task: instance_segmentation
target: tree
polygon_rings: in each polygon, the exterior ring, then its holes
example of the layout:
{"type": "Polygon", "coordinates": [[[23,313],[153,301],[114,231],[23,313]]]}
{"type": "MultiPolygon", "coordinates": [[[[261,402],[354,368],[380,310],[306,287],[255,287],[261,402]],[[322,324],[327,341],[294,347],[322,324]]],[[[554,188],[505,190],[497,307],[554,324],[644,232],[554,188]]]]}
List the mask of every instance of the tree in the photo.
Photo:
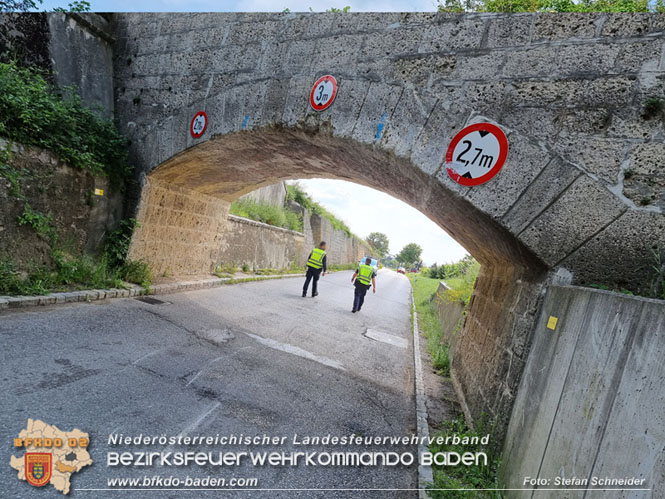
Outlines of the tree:
{"type": "Polygon", "coordinates": [[[41,0],[0,0],[0,12],[23,12],[31,10],[36,9],[38,4],[41,4],[41,0]]]}
{"type": "Polygon", "coordinates": [[[420,260],[422,252],[422,248],[418,244],[414,243],[408,243],[395,258],[406,265],[412,265],[420,260]]]}
{"type": "Polygon", "coordinates": [[[657,0],[653,1],[647,0],[439,0],[438,11],[459,13],[466,12],[661,12],[665,11],[665,0],[657,0]]]}
{"type": "Polygon", "coordinates": [[[371,232],[366,239],[367,243],[376,251],[381,258],[385,257],[389,252],[389,241],[387,235],[383,233],[377,232],[371,232]]]}

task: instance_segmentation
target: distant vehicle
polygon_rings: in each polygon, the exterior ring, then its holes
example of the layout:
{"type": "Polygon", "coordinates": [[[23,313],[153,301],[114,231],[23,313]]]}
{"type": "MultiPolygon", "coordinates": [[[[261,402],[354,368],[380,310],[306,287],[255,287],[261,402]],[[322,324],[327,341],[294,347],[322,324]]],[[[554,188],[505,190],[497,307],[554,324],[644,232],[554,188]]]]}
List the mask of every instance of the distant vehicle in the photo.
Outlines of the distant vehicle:
{"type": "Polygon", "coordinates": [[[364,257],[360,260],[359,264],[365,264],[365,262],[367,258],[371,258],[371,264],[370,264],[374,270],[374,272],[378,272],[379,268],[378,265],[378,261],[376,258],[370,257],[366,256],[368,257],[364,257]]]}
{"type": "Polygon", "coordinates": [[[406,274],[406,271],[404,267],[399,267],[397,270],[397,272],[402,274],[406,274]]]}
{"type": "Polygon", "coordinates": [[[413,268],[411,268],[410,271],[410,273],[417,273],[418,271],[417,269],[413,268]]]}

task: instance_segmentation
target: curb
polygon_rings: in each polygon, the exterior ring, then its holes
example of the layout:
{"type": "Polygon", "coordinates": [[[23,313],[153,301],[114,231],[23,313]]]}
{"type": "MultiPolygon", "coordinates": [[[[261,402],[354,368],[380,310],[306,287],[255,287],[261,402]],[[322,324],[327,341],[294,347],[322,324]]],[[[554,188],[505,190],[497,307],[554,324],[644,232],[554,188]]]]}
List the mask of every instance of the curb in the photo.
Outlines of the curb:
{"type": "Polygon", "coordinates": [[[0,296],[0,310],[80,302],[90,302],[116,298],[127,298],[144,295],[165,294],[216,287],[228,283],[237,283],[305,276],[305,274],[279,274],[275,275],[256,276],[244,278],[214,278],[192,281],[184,281],[154,285],[147,289],[141,286],[127,283],[127,289],[97,289],[55,293],[39,296],[0,296]]]}
{"type": "MultiPolygon", "coordinates": [[[[416,414],[417,432],[420,442],[426,441],[429,437],[428,417],[424,387],[424,379],[422,365],[418,319],[415,302],[415,299],[412,286],[411,293],[413,320],[413,325],[412,329],[413,335],[414,349],[415,404],[416,414]]],[[[431,466],[423,465],[418,465],[418,476],[419,498],[426,499],[429,497],[426,491],[427,486],[433,483],[433,474],[431,466]]],[[[418,445],[418,451],[419,455],[430,450],[423,442],[418,445]]]]}

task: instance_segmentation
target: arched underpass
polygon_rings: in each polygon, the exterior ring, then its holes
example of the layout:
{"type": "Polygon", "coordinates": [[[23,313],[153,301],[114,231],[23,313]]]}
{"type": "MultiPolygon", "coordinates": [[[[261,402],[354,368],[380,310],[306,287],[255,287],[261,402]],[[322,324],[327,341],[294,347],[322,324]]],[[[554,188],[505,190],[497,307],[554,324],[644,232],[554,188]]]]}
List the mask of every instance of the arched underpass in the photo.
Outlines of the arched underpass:
{"type": "Polygon", "coordinates": [[[636,19],[619,15],[504,15],[360,14],[339,19],[324,15],[278,14],[216,14],[171,16],[149,14],[114,16],[116,119],[132,141],[132,155],[142,183],[138,216],[143,225],[132,242],[131,256],[147,258],[155,267],[188,272],[207,270],[214,261],[230,200],[279,179],[317,177],[349,179],[385,191],[418,208],[465,246],[483,265],[452,366],[458,388],[472,417],[487,411],[504,429],[528,351],[542,290],[553,279],[582,284],[601,283],[640,291],[648,284],[652,250],[665,240],[662,201],[654,189],[654,167],[664,152],[659,122],[642,118],[645,99],[663,89],[662,26],[654,16],[636,19]],[[510,151],[505,166],[491,182],[467,189],[455,184],[441,168],[446,147],[463,126],[483,120],[497,124],[507,133],[510,151]],[[323,74],[334,74],[340,89],[333,105],[321,113],[312,112],[307,99],[314,81],[323,74]],[[204,109],[210,122],[203,138],[193,139],[188,132],[193,115],[204,109]]]}
{"type": "Polygon", "coordinates": [[[240,196],[265,185],[288,179],[320,177],[348,180],[381,190],[412,205],[441,226],[481,262],[482,268],[453,362],[453,376],[466,411],[474,419],[486,411],[502,425],[506,424],[525,360],[541,293],[547,280],[547,266],[512,233],[461,195],[467,189],[440,182],[445,170],[428,175],[408,161],[375,147],[350,139],[335,138],[326,130],[270,127],[262,130],[235,133],[210,139],[175,156],[150,172],[143,188],[138,214],[140,225],[135,234],[130,251],[130,257],[147,259],[158,272],[194,273],[211,270],[218,261],[217,255],[224,244],[228,211],[231,202],[240,196]]]}

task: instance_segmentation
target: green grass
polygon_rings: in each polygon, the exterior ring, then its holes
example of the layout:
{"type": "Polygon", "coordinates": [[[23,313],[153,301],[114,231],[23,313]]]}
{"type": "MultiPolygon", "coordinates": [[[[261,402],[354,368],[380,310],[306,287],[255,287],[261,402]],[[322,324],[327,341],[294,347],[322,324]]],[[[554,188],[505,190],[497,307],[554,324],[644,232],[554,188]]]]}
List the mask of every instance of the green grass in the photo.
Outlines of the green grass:
{"type": "Polygon", "coordinates": [[[88,289],[103,289],[124,287],[123,281],[139,284],[145,287],[149,287],[152,277],[150,270],[146,263],[141,261],[128,261],[120,267],[110,265],[106,256],[96,258],[88,255],[72,256],[60,250],[53,250],[52,254],[53,266],[36,266],[25,272],[19,272],[11,260],[0,260],[0,294],[13,296],[18,295],[43,295],[52,292],[88,289]]]}
{"type": "Polygon", "coordinates": [[[300,232],[303,230],[303,222],[298,214],[284,207],[256,201],[248,199],[240,199],[233,202],[230,209],[231,214],[265,223],[271,225],[288,229],[300,232]]]}
{"type": "MultiPolygon", "coordinates": [[[[431,452],[485,452],[487,456],[487,465],[459,466],[433,466],[433,482],[429,488],[434,489],[486,489],[501,488],[498,479],[498,470],[500,463],[500,456],[498,450],[493,446],[491,438],[487,447],[480,444],[460,445],[447,444],[441,445],[434,444],[429,447],[431,452]]],[[[446,423],[443,430],[434,436],[444,436],[456,434],[461,437],[482,437],[493,432],[485,417],[478,422],[475,430],[469,428],[461,414],[457,419],[446,423]]],[[[480,491],[430,490],[428,495],[437,499],[460,498],[481,498],[498,499],[504,497],[501,491],[480,491]]]]}
{"type": "Polygon", "coordinates": [[[432,299],[438,288],[440,280],[433,279],[420,274],[409,273],[408,276],[413,287],[414,297],[418,319],[420,329],[427,340],[427,346],[432,362],[433,366],[441,376],[450,377],[450,368],[449,347],[446,343],[442,341],[443,329],[436,310],[432,302],[432,299]]]}

